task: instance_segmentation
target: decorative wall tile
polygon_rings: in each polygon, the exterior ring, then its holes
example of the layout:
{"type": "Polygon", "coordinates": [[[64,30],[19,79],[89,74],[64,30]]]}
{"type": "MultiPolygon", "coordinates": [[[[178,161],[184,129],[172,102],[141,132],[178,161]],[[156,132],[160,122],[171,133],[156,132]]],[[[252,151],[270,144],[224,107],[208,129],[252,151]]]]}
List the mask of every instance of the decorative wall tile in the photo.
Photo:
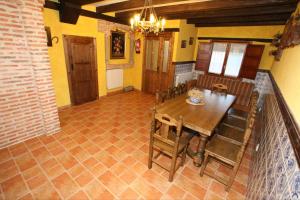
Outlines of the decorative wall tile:
{"type": "Polygon", "coordinates": [[[300,199],[300,172],[291,143],[289,139],[288,133],[275,97],[270,79],[267,73],[258,72],[255,82],[255,89],[260,92],[259,107],[261,108],[262,116],[262,121],[263,127],[261,132],[255,135],[255,143],[260,145],[258,151],[254,153],[251,165],[251,169],[248,187],[247,190],[247,199],[259,200],[266,199],[300,199]]]}
{"type": "Polygon", "coordinates": [[[193,70],[193,65],[195,64],[191,63],[186,63],[188,64],[176,64],[175,67],[175,75],[185,73],[194,71],[193,70]]]}

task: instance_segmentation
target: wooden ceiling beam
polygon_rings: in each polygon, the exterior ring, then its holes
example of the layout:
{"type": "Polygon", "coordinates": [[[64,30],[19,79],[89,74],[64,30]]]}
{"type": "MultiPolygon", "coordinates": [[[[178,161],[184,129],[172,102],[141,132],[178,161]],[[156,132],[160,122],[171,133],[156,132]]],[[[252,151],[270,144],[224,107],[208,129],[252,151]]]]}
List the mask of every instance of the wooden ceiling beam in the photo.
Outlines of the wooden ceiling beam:
{"type": "Polygon", "coordinates": [[[223,17],[227,17],[232,16],[230,17],[250,16],[268,14],[279,14],[277,15],[286,14],[290,14],[294,12],[297,4],[293,3],[294,4],[290,4],[278,6],[272,6],[266,7],[264,6],[255,8],[251,8],[229,9],[215,10],[199,12],[198,11],[190,12],[184,12],[169,14],[162,14],[158,13],[159,15],[164,17],[167,19],[179,19],[200,18],[210,18],[223,17]]]}
{"type": "Polygon", "coordinates": [[[257,22],[258,21],[252,22],[235,22],[219,23],[215,23],[199,24],[195,24],[195,27],[219,27],[236,26],[259,26],[276,25],[284,25],[286,22],[286,20],[279,21],[277,20],[278,21],[273,21],[257,22]]]}
{"type": "MultiPolygon", "coordinates": [[[[135,9],[139,9],[143,7],[145,2],[145,0],[127,0],[129,1],[117,3],[109,5],[97,7],[97,12],[104,13],[108,12],[112,12],[124,10],[135,9]]],[[[152,0],[152,5],[156,6],[157,5],[165,4],[169,4],[188,1],[190,0],[152,0]]]]}
{"type": "Polygon", "coordinates": [[[52,1],[46,0],[45,3],[44,7],[47,8],[51,9],[58,10],[60,15],[60,21],[63,22],[67,23],[76,24],[77,20],[79,16],[80,15],[97,19],[100,19],[108,21],[122,24],[127,25],[129,25],[129,22],[120,19],[115,17],[108,16],[103,14],[90,11],[82,9],[78,5],[69,3],[70,2],[65,2],[61,1],[61,3],[57,3],[52,1]]]}
{"type": "Polygon", "coordinates": [[[209,18],[200,18],[188,19],[187,22],[189,24],[202,24],[221,23],[233,23],[238,22],[236,23],[243,22],[258,22],[277,21],[282,21],[286,20],[290,17],[290,13],[286,13],[288,14],[283,14],[279,15],[275,14],[261,15],[248,16],[238,17],[227,17],[209,18]]]}
{"type": "MultiPolygon", "coordinates": [[[[180,13],[197,12],[202,13],[200,12],[213,11],[217,12],[223,9],[232,9],[251,8],[255,8],[265,6],[263,7],[274,6],[280,6],[288,4],[297,2],[297,0],[261,0],[257,1],[253,0],[213,0],[214,1],[209,1],[198,3],[193,3],[174,6],[170,6],[155,8],[156,13],[160,16],[164,16],[173,15],[173,16],[180,13]]],[[[139,12],[139,10],[134,11],[118,12],[117,12],[115,16],[124,19],[128,19],[135,14],[139,12]]]]}
{"type": "Polygon", "coordinates": [[[80,6],[94,3],[104,1],[102,0],[65,0],[65,1],[73,4],[80,5],[80,6]]]}

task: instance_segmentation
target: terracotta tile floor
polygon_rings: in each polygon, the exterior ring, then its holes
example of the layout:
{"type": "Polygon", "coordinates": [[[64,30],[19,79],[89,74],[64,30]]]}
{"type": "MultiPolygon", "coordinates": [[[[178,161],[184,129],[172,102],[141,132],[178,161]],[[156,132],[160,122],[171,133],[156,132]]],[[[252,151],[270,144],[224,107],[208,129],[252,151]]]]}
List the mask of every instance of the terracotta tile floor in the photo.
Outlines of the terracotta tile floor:
{"type": "MultiPolygon", "coordinates": [[[[249,147],[247,151],[233,185],[229,193],[225,192],[222,184],[206,176],[199,177],[199,168],[194,167],[189,157],[184,166],[178,170],[172,183],[167,182],[168,173],[155,165],[149,171],[147,166],[150,118],[150,109],[154,102],[155,97],[137,92],[123,94],[102,98],[98,101],[66,109],[59,113],[62,128],[62,132],[49,136],[41,136],[13,146],[0,150],[0,199],[122,199],[240,199],[245,198],[251,152],[249,147]]],[[[215,162],[210,162],[207,168],[224,177],[228,176],[229,170],[215,162]]]]}

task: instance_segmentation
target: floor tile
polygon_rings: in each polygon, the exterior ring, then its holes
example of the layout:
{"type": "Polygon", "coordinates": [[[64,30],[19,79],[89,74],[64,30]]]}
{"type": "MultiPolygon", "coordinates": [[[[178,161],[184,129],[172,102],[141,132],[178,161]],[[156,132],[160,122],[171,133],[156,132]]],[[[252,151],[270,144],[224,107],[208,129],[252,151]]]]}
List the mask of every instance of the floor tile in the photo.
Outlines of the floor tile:
{"type": "Polygon", "coordinates": [[[62,196],[61,198],[55,189],[54,189],[50,183],[47,183],[43,185],[32,192],[34,197],[34,199],[41,200],[49,199],[53,200],[57,200],[62,198],[62,196]]]}
{"type": "Polygon", "coordinates": [[[68,174],[64,173],[63,174],[59,176],[52,180],[52,182],[53,184],[64,198],[70,197],[73,194],[78,191],[79,187],[77,185],[68,174]]]}
{"type": "Polygon", "coordinates": [[[87,171],[85,171],[79,175],[75,180],[81,187],[83,187],[93,180],[93,176],[87,171]]]}
{"type": "Polygon", "coordinates": [[[98,200],[105,199],[114,199],[114,196],[102,185],[96,180],[94,180],[86,186],[85,189],[86,192],[91,199],[100,199],[98,200]]]}
{"type": "Polygon", "coordinates": [[[30,168],[35,166],[36,165],[37,165],[36,161],[34,159],[29,153],[26,153],[21,155],[16,158],[16,162],[21,171],[24,171],[30,168]]]}
{"type": "Polygon", "coordinates": [[[87,200],[90,198],[84,193],[86,192],[80,191],[78,192],[68,199],[71,200],[87,200]]]}
{"type": "Polygon", "coordinates": [[[160,199],[162,197],[162,193],[158,190],[152,186],[144,180],[142,179],[144,178],[138,178],[133,182],[131,186],[133,187],[136,192],[140,194],[143,198],[148,199],[160,199]]]}
{"type": "Polygon", "coordinates": [[[108,171],[99,177],[100,182],[108,188],[114,195],[118,196],[126,189],[127,185],[127,184],[115,175],[113,174],[109,171],[108,171]]]}
{"type": "Polygon", "coordinates": [[[167,194],[171,197],[173,198],[171,199],[182,199],[185,194],[184,188],[182,188],[182,189],[174,184],[168,189],[167,194]]]}
{"type": "MultiPolygon", "coordinates": [[[[108,97],[102,97],[98,100],[90,103],[72,107],[59,111],[62,131],[54,135],[36,137],[19,144],[0,150],[0,199],[54,199],[131,199],[203,199],[207,200],[214,199],[244,199],[252,156],[249,149],[254,147],[249,145],[236,178],[230,191],[226,193],[224,185],[205,175],[201,178],[199,175],[200,169],[194,166],[192,161],[188,156],[184,167],[179,168],[175,174],[173,182],[168,181],[169,172],[154,164],[152,169],[148,170],[149,131],[151,116],[150,108],[154,105],[154,96],[135,92],[122,94],[108,97]]],[[[207,170],[227,178],[231,171],[214,161],[208,163],[207,170]]],[[[195,147],[198,141],[195,137],[191,142],[191,146],[195,147]]]]}
{"type": "Polygon", "coordinates": [[[42,174],[40,174],[28,180],[27,183],[30,189],[33,190],[38,187],[46,183],[47,182],[47,178],[42,174]]]}
{"type": "Polygon", "coordinates": [[[120,198],[125,200],[129,200],[138,199],[139,195],[133,190],[131,188],[127,188],[121,195],[120,198]]]}
{"type": "Polygon", "coordinates": [[[7,180],[2,183],[1,184],[2,189],[4,193],[5,198],[8,199],[17,199],[25,195],[28,191],[26,186],[21,176],[19,175],[12,177],[11,179],[7,180]]]}

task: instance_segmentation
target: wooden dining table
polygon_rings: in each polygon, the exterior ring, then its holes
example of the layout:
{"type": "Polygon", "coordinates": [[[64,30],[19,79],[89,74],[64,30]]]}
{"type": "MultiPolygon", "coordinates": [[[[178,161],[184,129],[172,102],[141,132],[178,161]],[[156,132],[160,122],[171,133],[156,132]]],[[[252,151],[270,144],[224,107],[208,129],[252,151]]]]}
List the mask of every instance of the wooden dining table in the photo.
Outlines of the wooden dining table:
{"type": "Polygon", "coordinates": [[[166,101],[156,107],[156,112],[161,113],[167,114],[171,117],[178,119],[181,115],[183,118],[183,126],[195,131],[199,133],[199,140],[197,146],[197,153],[193,154],[193,158],[195,166],[201,166],[204,156],[205,147],[209,136],[211,136],[218,125],[228,110],[233,104],[236,98],[236,97],[232,95],[215,92],[205,89],[202,90],[204,96],[203,100],[205,105],[191,105],[186,102],[187,96],[186,94],[182,95],[166,101]]]}

